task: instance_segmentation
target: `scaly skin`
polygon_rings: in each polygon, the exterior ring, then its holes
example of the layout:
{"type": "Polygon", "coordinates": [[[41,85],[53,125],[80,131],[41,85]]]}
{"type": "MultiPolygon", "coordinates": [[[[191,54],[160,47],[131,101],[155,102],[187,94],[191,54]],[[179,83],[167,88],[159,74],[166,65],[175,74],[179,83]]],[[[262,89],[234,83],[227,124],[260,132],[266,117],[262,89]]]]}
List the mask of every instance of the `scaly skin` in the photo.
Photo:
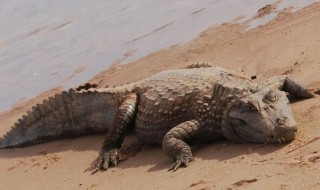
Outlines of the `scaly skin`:
{"type": "Polygon", "coordinates": [[[185,69],[170,70],[159,73],[139,82],[119,87],[77,92],[73,90],[58,95],[34,107],[16,123],[12,130],[0,140],[0,148],[29,145],[55,138],[87,134],[88,133],[108,131],[95,166],[92,173],[102,170],[106,170],[110,165],[116,166],[119,158],[119,151],[128,127],[134,125],[136,134],[141,141],[149,144],[162,145],[164,152],[176,162],[169,169],[176,170],[183,165],[187,166],[193,159],[192,153],[188,143],[203,141],[208,142],[223,138],[237,142],[288,142],[294,139],[296,128],[292,112],[285,94],[281,90],[302,98],[309,98],[313,96],[309,91],[290,78],[285,76],[273,77],[260,84],[255,83],[243,76],[233,72],[225,70],[219,67],[204,63],[189,66],[185,69]]]}

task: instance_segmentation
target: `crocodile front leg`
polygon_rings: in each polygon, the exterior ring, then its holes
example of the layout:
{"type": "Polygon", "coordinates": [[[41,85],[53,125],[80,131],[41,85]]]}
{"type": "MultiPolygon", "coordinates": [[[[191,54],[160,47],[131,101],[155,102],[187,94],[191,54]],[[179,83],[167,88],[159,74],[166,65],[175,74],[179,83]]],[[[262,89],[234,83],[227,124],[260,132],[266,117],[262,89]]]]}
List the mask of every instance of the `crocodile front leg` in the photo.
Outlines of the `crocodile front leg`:
{"type": "Polygon", "coordinates": [[[133,93],[127,95],[123,103],[122,103],[117,111],[115,118],[112,125],[109,129],[102,147],[96,162],[95,167],[91,174],[93,174],[100,170],[105,170],[111,165],[116,166],[119,158],[119,150],[124,139],[125,133],[129,125],[129,124],[133,122],[136,116],[137,104],[137,95],[133,93]]]}
{"type": "Polygon", "coordinates": [[[185,141],[195,136],[202,126],[204,126],[204,123],[198,120],[190,120],[192,121],[187,121],[180,124],[170,130],[164,137],[162,144],[163,149],[167,155],[175,160],[175,163],[168,169],[171,170],[176,171],[178,168],[182,166],[182,165],[187,166],[189,162],[193,160],[191,149],[189,146],[185,141]]]}
{"type": "Polygon", "coordinates": [[[272,88],[276,88],[283,91],[287,92],[297,97],[304,98],[310,98],[315,96],[308,90],[299,83],[291,78],[292,77],[284,76],[275,76],[270,78],[269,78],[261,84],[263,86],[272,88]]]}

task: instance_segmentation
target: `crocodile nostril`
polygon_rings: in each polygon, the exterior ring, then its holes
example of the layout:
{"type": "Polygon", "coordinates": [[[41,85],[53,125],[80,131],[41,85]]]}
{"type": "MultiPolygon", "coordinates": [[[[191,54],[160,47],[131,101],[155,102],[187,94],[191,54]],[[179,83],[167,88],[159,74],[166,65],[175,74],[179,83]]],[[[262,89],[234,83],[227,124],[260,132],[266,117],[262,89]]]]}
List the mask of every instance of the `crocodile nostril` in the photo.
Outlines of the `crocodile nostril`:
{"type": "Polygon", "coordinates": [[[282,117],[284,118],[277,118],[276,120],[276,124],[280,125],[284,125],[288,124],[288,118],[286,117],[282,117]]]}
{"type": "Polygon", "coordinates": [[[298,132],[298,129],[296,125],[292,125],[294,126],[291,126],[291,130],[294,132],[298,132]]]}

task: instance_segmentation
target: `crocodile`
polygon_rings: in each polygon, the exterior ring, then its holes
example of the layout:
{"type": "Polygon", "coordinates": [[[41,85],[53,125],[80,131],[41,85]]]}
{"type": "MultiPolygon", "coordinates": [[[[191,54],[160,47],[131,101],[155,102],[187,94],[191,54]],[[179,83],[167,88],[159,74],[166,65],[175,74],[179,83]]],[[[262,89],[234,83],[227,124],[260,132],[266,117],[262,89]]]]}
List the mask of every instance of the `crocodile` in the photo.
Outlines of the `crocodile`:
{"type": "Polygon", "coordinates": [[[235,142],[264,143],[282,143],[291,141],[296,137],[297,127],[288,99],[287,94],[301,98],[310,98],[315,95],[290,77],[282,75],[269,78],[262,82],[258,83],[238,73],[205,63],[191,65],[186,68],[163,71],[143,80],[117,87],[93,88],[78,91],[71,89],[55,95],[34,106],[25,113],[0,140],[0,148],[21,147],[66,137],[72,137],[96,133],[107,133],[98,156],[91,169],[92,173],[106,170],[111,166],[117,166],[121,147],[127,130],[133,127],[138,139],[144,143],[154,145],[161,145],[166,155],[173,159],[173,163],[168,169],[174,171],[181,167],[185,167],[194,159],[189,144],[214,141],[220,139],[225,139],[235,142]]]}

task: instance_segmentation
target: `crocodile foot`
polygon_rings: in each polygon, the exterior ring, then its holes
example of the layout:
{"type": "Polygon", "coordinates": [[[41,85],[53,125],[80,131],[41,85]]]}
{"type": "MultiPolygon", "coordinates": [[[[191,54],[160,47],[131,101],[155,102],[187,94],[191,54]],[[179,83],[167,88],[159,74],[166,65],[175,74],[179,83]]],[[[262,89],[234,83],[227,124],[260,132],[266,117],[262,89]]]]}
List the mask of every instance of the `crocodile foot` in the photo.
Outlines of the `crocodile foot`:
{"type": "Polygon", "coordinates": [[[91,174],[93,174],[99,171],[103,171],[107,170],[110,165],[112,165],[116,167],[119,159],[119,150],[117,149],[112,149],[112,150],[102,153],[100,153],[100,155],[98,157],[93,170],[91,174]]]}
{"type": "Polygon", "coordinates": [[[183,154],[178,156],[177,155],[175,163],[171,165],[169,169],[167,170],[170,171],[175,171],[179,168],[183,166],[187,167],[190,161],[194,160],[193,159],[192,155],[187,154],[183,154]]]}

